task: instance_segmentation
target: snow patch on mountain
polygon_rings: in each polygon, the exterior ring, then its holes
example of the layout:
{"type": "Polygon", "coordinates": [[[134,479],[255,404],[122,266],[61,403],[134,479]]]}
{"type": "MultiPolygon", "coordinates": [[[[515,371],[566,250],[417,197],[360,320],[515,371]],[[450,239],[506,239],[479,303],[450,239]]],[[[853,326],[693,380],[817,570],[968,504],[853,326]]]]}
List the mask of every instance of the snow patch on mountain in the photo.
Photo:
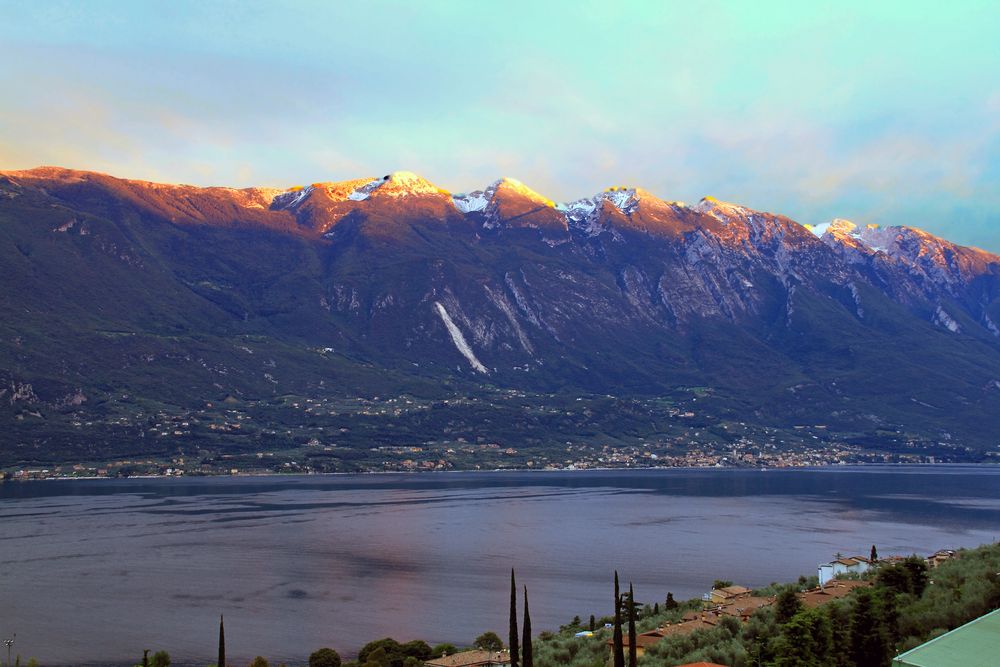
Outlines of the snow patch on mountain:
{"type": "Polygon", "coordinates": [[[589,237],[596,236],[607,230],[600,222],[600,210],[603,202],[608,201],[625,215],[630,215],[635,211],[639,204],[641,196],[635,188],[612,188],[589,198],[580,199],[572,202],[559,204],[554,207],[563,212],[569,225],[581,230],[589,237]]]}
{"type": "Polygon", "coordinates": [[[706,196],[700,200],[700,202],[692,208],[695,212],[710,215],[724,224],[728,224],[735,217],[745,217],[752,212],[744,207],[738,205],[723,201],[711,196],[706,196]]]}
{"type": "Polygon", "coordinates": [[[635,210],[639,203],[640,197],[635,189],[627,189],[622,188],[618,189],[613,189],[602,194],[601,196],[612,203],[624,214],[629,215],[635,210]]]}
{"type": "Polygon", "coordinates": [[[313,191],[314,187],[310,185],[299,189],[294,189],[281,193],[274,197],[272,207],[279,209],[293,209],[297,207],[305,201],[313,191]]]}
{"type": "Polygon", "coordinates": [[[582,230],[586,236],[590,237],[598,235],[604,231],[604,227],[600,224],[598,211],[599,207],[599,202],[592,199],[582,199],[571,203],[558,205],[557,209],[563,212],[566,217],[568,225],[582,230]]]}
{"type": "Polygon", "coordinates": [[[983,317],[984,323],[988,330],[996,337],[1000,337],[1000,330],[990,317],[988,313],[984,312],[983,317]]]}
{"type": "Polygon", "coordinates": [[[497,189],[503,181],[503,178],[492,183],[483,190],[478,190],[465,194],[457,194],[452,196],[452,201],[458,211],[466,214],[473,212],[485,212],[493,202],[495,195],[497,189]]]}
{"type": "Polygon", "coordinates": [[[362,201],[368,199],[372,192],[384,183],[384,179],[375,179],[360,187],[349,194],[347,198],[354,201],[362,201]]]}
{"type": "Polygon", "coordinates": [[[573,202],[557,204],[556,209],[566,213],[567,217],[575,221],[581,221],[595,211],[598,205],[595,199],[585,198],[573,202]]]}
{"type": "Polygon", "coordinates": [[[888,254],[893,243],[895,232],[890,228],[881,228],[877,225],[871,224],[862,227],[846,219],[837,218],[828,223],[824,223],[813,226],[807,226],[814,234],[823,239],[849,245],[875,253],[879,252],[888,254]]]}
{"type": "Polygon", "coordinates": [[[939,305],[935,311],[934,322],[954,333],[958,333],[961,332],[961,326],[939,305]]]}
{"type": "Polygon", "coordinates": [[[436,309],[451,337],[453,342],[458,350],[467,360],[475,371],[482,373],[488,374],[488,370],[476,357],[461,331],[453,321],[444,306],[439,302],[435,302],[436,309]]]}
{"type": "Polygon", "coordinates": [[[466,194],[459,194],[453,195],[452,199],[453,203],[457,210],[463,213],[468,213],[482,211],[486,209],[490,202],[490,197],[483,191],[476,191],[466,194]]]}
{"type": "Polygon", "coordinates": [[[805,225],[808,230],[813,233],[816,237],[821,238],[829,229],[832,223],[828,222],[815,225],[805,225]]]}
{"type": "Polygon", "coordinates": [[[860,293],[855,283],[852,281],[849,285],[850,291],[855,304],[857,317],[858,316],[860,320],[864,318],[864,310],[862,306],[860,293]]]}
{"type": "Polygon", "coordinates": [[[492,183],[484,189],[466,193],[452,195],[452,201],[457,210],[464,214],[475,212],[482,212],[487,216],[483,224],[484,228],[489,229],[495,228],[498,224],[497,198],[500,191],[524,198],[541,206],[555,207],[555,203],[532,190],[516,179],[505,177],[492,183]]]}

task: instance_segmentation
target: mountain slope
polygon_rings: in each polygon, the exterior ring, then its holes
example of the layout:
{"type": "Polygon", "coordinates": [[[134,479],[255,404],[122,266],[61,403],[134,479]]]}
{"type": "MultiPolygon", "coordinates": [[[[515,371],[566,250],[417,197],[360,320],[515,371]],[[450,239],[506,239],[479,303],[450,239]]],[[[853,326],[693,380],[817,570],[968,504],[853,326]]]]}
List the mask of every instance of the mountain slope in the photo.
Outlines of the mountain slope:
{"type": "Polygon", "coordinates": [[[0,417],[10,422],[0,447],[19,459],[55,440],[69,453],[95,439],[66,424],[117,415],[123,428],[103,437],[109,448],[125,438],[142,452],[140,417],[161,406],[199,406],[226,396],[242,401],[269,401],[282,396],[364,396],[411,391],[430,396],[502,391],[654,397],[690,396],[690,387],[707,387],[701,403],[712,419],[786,429],[799,424],[822,424],[830,437],[874,447],[943,443],[980,451],[995,448],[1000,415],[1000,258],[904,227],[858,229],[844,220],[810,229],[786,218],[707,198],[694,206],[664,201],[641,189],[615,188],[575,202],[558,205],[509,178],[470,194],[454,195],[409,172],[284,190],[209,188],[162,185],[52,168],[0,174],[0,255],[5,266],[0,327],[0,417]]]}

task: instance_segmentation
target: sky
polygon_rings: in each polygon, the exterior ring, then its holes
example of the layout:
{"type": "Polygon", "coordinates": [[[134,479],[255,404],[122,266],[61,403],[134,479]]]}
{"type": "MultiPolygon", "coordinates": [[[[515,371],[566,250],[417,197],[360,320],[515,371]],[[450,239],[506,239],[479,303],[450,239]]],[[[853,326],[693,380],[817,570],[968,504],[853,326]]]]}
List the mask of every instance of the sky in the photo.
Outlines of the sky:
{"type": "Polygon", "coordinates": [[[663,198],[693,202],[707,195],[817,224],[839,216],[861,223],[905,224],[1000,253],[1000,2],[967,0],[835,2],[562,1],[276,2],[0,1],[0,170],[56,165],[149,180],[207,185],[283,187],[411,170],[454,192],[478,190],[501,176],[514,177],[557,202],[585,197],[612,185],[640,186],[663,198]]]}

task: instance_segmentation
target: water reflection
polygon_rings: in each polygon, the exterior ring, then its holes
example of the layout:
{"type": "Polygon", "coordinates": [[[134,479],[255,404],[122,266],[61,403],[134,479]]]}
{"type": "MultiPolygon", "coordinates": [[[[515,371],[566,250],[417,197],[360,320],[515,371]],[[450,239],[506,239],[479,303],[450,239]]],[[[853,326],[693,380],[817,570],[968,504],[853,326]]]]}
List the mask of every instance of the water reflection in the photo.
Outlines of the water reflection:
{"type": "Polygon", "coordinates": [[[538,629],[553,628],[576,615],[605,614],[610,570],[617,567],[645,601],[699,595],[718,577],[753,586],[815,572],[815,565],[838,551],[864,553],[876,542],[882,555],[992,542],[1000,527],[1000,471],[987,467],[951,467],[746,471],[720,470],[614,471],[559,473],[447,474],[46,482],[0,485],[0,519],[5,530],[0,543],[0,628],[16,628],[21,649],[48,664],[84,662],[134,664],[144,647],[165,648],[178,663],[212,661],[217,614],[225,613],[231,657],[238,663],[261,653],[274,661],[301,661],[315,648],[329,644],[348,654],[370,639],[386,636],[467,643],[483,631],[505,629],[509,567],[532,589],[532,616],[538,629]]]}

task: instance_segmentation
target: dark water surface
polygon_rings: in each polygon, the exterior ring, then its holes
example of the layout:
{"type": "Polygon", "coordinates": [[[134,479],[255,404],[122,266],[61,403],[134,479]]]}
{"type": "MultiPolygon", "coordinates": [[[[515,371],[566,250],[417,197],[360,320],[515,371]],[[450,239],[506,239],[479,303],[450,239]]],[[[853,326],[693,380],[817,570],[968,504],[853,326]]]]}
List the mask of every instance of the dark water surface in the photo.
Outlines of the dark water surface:
{"type": "Polygon", "coordinates": [[[135,664],[145,648],[168,650],[176,663],[215,662],[218,614],[225,613],[228,656],[237,665],[260,653],[273,661],[302,662],[313,649],[329,645],[347,655],[380,636],[466,644],[487,629],[506,637],[510,567],[529,588],[534,629],[553,629],[575,616],[610,613],[612,568],[634,583],[641,603],[702,595],[718,577],[753,587],[815,573],[816,565],[836,552],[866,554],[874,542],[882,555],[979,546],[1000,536],[1000,466],[937,466],[765,470],[695,470],[491,473],[27,482],[0,485],[0,639],[17,632],[16,650],[45,664],[135,664]]]}

